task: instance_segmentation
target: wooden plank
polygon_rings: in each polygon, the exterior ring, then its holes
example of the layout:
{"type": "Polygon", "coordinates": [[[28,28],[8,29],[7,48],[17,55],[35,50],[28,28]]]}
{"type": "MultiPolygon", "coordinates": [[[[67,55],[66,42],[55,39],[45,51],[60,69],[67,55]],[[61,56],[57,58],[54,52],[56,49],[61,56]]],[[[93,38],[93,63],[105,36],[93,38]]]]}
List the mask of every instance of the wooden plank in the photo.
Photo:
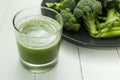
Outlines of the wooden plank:
{"type": "Polygon", "coordinates": [[[65,41],[63,41],[61,46],[60,49],[59,57],[59,61],[56,67],[51,70],[51,71],[41,74],[37,74],[37,76],[36,80],[82,80],[80,68],[78,53],[78,47],[65,41]]]}
{"type": "Polygon", "coordinates": [[[116,49],[120,60],[120,47],[117,47],[116,49]]]}
{"type": "Polygon", "coordinates": [[[120,61],[117,53],[116,48],[91,48],[79,47],[79,51],[81,62],[83,76],[83,80],[120,80],[120,76],[119,78],[120,72],[120,61]]]}
{"type": "Polygon", "coordinates": [[[78,54],[78,50],[77,46],[71,44],[66,42],[63,42],[60,49],[60,56],[58,65],[52,70],[47,73],[43,74],[39,74],[35,75],[35,74],[29,72],[22,67],[18,60],[18,53],[15,41],[15,37],[13,28],[12,23],[13,16],[14,16],[17,11],[25,7],[31,6],[34,5],[39,5],[39,2],[38,2],[31,0],[19,0],[21,1],[16,0],[12,0],[10,4],[9,9],[7,13],[6,18],[3,25],[4,26],[1,32],[0,37],[1,35],[0,44],[0,52],[1,50],[0,57],[0,66],[1,64],[0,73],[0,80],[33,80],[40,79],[42,78],[44,80],[61,80],[62,77],[62,80],[81,80],[81,74],[79,60],[78,54]]]}
{"type": "MultiPolygon", "coordinates": [[[[20,63],[19,64],[18,52],[17,50],[15,37],[12,23],[13,16],[15,15],[17,11],[25,7],[31,6],[34,5],[39,5],[40,3],[40,1],[39,0],[33,1],[35,0],[11,0],[11,2],[9,2],[9,8],[6,10],[8,10],[4,21],[3,23],[3,27],[0,33],[0,80],[34,80],[35,78],[35,74],[31,73],[22,67],[20,63]]],[[[6,2],[7,4],[6,0],[4,0],[3,3],[5,3],[6,2]]],[[[5,14],[1,12],[1,16],[3,14],[5,14]]],[[[1,10],[1,5],[0,8],[1,10]]],[[[6,9],[5,7],[4,9],[6,9]]]]}
{"type": "Polygon", "coordinates": [[[0,47],[0,80],[9,80],[7,79],[12,80],[34,80],[34,74],[29,72],[25,69],[23,68],[19,62],[18,51],[17,52],[16,42],[14,36],[12,28],[11,30],[11,25],[9,25],[8,21],[4,20],[6,21],[6,24],[2,30],[0,36],[1,36],[0,43],[1,44],[0,47]],[[7,23],[9,27],[5,27],[7,26],[7,23]]]}
{"type": "Polygon", "coordinates": [[[3,24],[2,24],[5,18],[7,10],[8,10],[8,5],[10,1],[11,0],[0,0],[0,30],[1,28],[3,24]]]}
{"type": "MultiPolygon", "coordinates": [[[[4,19],[6,15],[5,16],[8,6],[9,0],[3,0],[5,1],[1,0],[0,1],[0,11],[1,9],[0,14],[0,31],[1,29],[1,28],[3,24],[2,24],[4,21],[4,19]]],[[[2,54],[1,53],[3,53],[3,50],[1,48],[0,51],[0,67],[2,70],[3,61],[2,60],[4,59],[2,54]]],[[[2,77],[2,72],[0,70],[0,80],[3,80],[1,79],[2,77]]]]}

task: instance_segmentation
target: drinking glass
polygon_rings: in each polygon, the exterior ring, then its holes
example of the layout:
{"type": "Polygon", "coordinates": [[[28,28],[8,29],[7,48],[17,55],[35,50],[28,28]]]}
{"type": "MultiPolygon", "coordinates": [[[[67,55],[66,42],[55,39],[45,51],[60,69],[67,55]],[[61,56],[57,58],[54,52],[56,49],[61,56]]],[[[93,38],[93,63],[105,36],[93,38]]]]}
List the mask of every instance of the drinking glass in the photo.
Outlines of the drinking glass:
{"type": "Polygon", "coordinates": [[[45,72],[50,70],[55,66],[58,61],[58,57],[60,44],[62,32],[63,20],[60,14],[56,11],[52,9],[40,6],[35,6],[33,7],[25,8],[21,10],[17,13],[16,14],[13,19],[13,24],[15,32],[16,40],[18,48],[20,61],[24,67],[25,68],[32,72],[45,72]]]}

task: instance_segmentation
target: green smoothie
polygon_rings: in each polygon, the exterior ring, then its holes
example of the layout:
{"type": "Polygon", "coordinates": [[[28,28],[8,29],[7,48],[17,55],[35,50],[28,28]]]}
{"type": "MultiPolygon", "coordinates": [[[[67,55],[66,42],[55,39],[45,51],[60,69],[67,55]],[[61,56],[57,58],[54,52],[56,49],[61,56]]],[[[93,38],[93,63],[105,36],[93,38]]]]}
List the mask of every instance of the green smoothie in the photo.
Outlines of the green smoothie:
{"type": "Polygon", "coordinates": [[[55,57],[56,59],[58,54],[59,48],[59,43],[54,45],[55,46],[53,46],[49,48],[38,50],[32,49],[25,47],[19,43],[18,42],[18,46],[21,58],[25,61],[32,64],[43,64],[48,63],[55,59],[55,57]]]}
{"type": "Polygon", "coordinates": [[[19,31],[24,34],[22,34],[17,37],[18,50],[19,50],[20,55],[21,59],[28,63],[33,64],[45,64],[50,62],[56,59],[58,55],[60,42],[61,32],[57,32],[59,31],[57,30],[62,31],[58,29],[60,29],[60,25],[55,21],[51,19],[44,17],[41,19],[36,18],[33,17],[29,19],[23,22],[23,23],[19,25],[19,31]]]}

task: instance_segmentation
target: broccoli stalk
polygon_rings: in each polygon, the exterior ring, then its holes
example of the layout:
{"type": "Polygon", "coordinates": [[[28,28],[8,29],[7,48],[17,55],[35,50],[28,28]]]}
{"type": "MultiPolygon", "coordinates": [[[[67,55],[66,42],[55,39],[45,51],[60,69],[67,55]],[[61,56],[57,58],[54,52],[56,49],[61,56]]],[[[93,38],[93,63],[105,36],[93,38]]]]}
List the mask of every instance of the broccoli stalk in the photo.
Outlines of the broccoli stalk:
{"type": "MultiPolygon", "coordinates": [[[[115,23],[117,22],[117,25],[119,20],[120,20],[120,15],[119,11],[120,9],[119,4],[120,6],[120,0],[98,0],[102,2],[104,8],[105,8],[107,12],[107,16],[105,21],[99,25],[101,29],[101,27],[107,27],[108,25],[112,25],[111,26],[115,23]]],[[[114,26],[115,26],[115,25],[114,24],[114,26]]]]}
{"type": "Polygon", "coordinates": [[[90,35],[94,37],[94,35],[95,37],[98,33],[96,25],[96,18],[101,11],[102,11],[102,7],[101,2],[94,0],[80,0],[74,10],[74,16],[75,14],[76,18],[78,18],[82,17],[86,25],[88,32],[89,30],[90,35]]]}
{"type": "Polygon", "coordinates": [[[70,8],[72,11],[76,5],[76,1],[74,0],[62,0],[59,2],[47,3],[46,4],[47,7],[54,9],[60,12],[62,10],[66,8],[70,8]]]}
{"type": "Polygon", "coordinates": [[[116,11],[113,7],[112,9],[109,9],[107,13],[107,16],[105,21],[99,24],[98,25],[98,29],[100,30],[106,27],[108,27],[110,30],[113,26],[114,24],[114,26],[118,25],[119,17],[119,13],[117,12],[116,11]],[[116,25],[116,23],[117,23],[117,24],[116,25]]]}
{"type": "Polygon", "coordinates": [[[120,28],[116,28],[116,27],[120,27],[120,16],[119,9],[120,11],[119,4],[120,6],[120,1],[116,0],[108,0],[110,1],[104,0],[104,5],[103,5],[107,12],[106,20],[102,22],[101,22],[96,26],[98,26],[99,34],[97,35],[98,39],[99,37],[102,38],[110,38],[120,36],[120,28]]]}

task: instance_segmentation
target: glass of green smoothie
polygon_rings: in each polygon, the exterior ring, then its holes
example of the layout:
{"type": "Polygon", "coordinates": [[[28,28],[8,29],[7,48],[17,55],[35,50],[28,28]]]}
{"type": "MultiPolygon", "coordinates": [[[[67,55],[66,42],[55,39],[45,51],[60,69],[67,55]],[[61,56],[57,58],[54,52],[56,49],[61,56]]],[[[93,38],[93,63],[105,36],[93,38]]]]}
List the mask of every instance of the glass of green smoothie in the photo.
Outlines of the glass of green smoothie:
{"type": "Polygon", "coordinates": [[[60,14],[56,11],[52,9],[44,7],[36,6],[27,8],[21,10],[17,13],[16,14],[13,19],[13,24],[15,32],[16,38],[16,40],[20,57],[20,61],[25,68],[32,72],[45,72],[50,70],[55,66],[58,61],[58,57],[60,44],[62,32],[63,20],[60,14]]]}

